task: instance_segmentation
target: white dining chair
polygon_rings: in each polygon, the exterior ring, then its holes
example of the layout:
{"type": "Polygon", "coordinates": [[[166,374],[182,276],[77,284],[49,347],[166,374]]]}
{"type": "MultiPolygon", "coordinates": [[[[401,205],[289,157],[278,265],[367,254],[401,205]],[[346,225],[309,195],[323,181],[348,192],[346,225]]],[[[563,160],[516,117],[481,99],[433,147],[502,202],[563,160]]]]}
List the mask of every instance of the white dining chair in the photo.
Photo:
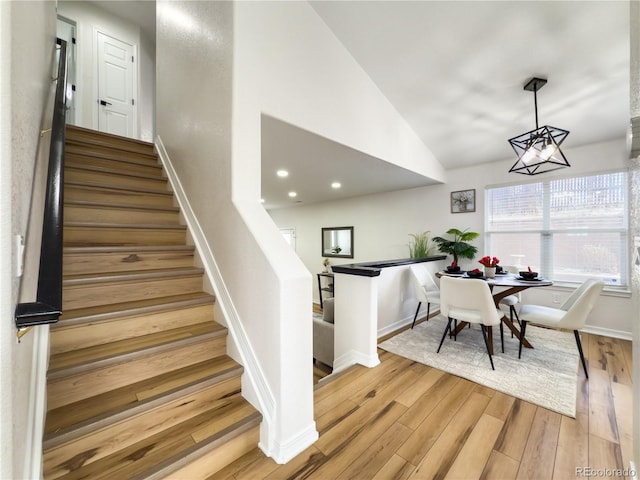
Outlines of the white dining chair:
{"type": "Polygon", "coordinates": [[[410,266],[410,276],[415,295],[418,301],[418,303],[411,328],[413,329],[422,303],[427,303],[427,313],[426,317],[428,321],[430,311],[430,307],[432,303],[439,304],[440,302],[440,291],[435,281],[427,268],[424,264],[415,264],[410,266]]]}
{"type": "Polygon", "coordinates": [[[604,286],[604,282],[594,279],[588,279],[577,289],[567,299],[559,308],[553,308],[537,305],[522,305],[520,309],[520,316],[521,330],[519,350],[519,359],[522,354],[522,340],[526,334],[526,328],[529,323],[557,329],[573,330],[574,335],[585,375],[588,380],[588,372],[580,338],[579,330],[583,328],[589,314],[592,310],[604,286]]]}
{"type": "Polygon", "coordinates": [[[482,333],[492,369],[495,370],[493,361],[487,338],[486,326],[500,326],[502,350],[504,353],[503,330],[501,320],[505,313],[496,307],[488,284],[484,280],[474,279],[458,278],[443,276],[440,280],[440,312],[449,320],[437,351],[439,353],[445,338],[451,331],[451,324],[453,320],[479,324],[481,328],[482,333]]]}

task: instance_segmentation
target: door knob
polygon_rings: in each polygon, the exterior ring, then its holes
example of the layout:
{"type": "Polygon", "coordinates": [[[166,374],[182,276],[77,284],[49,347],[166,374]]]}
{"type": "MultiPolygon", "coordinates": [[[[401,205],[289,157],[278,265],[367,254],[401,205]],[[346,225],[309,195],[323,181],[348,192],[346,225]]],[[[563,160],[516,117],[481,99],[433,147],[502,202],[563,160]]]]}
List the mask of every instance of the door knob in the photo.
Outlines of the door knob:
{"type": "Polygon", "coordinates": [[[100,105],[104,106],[111,105],[112,105],[112,104],[104,100],[100,100],[100,105]]]}

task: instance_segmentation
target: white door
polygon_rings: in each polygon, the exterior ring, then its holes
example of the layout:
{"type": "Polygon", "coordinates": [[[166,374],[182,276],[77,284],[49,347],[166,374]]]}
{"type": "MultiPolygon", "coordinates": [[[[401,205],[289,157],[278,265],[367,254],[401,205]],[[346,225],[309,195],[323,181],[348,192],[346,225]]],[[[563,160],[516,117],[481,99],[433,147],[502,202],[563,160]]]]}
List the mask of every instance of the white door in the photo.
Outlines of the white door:
{"type": "Polygon", "coordinates": [[[98,68],[98,130],[105,132],[128,137],[136,137],[136,96],[134,88],[135,68],[134,46],[110,36],[102,32],[97,32],[98,68]]]}
{"type": "Polygon", "coordinates": [[[64,17],[58,16],[57,21],[57,36],[67,42],[67,74],[66,105],[67,110],[66,115],[66,123],[71,124],[76,124],[76,103],[75,99],[76,79],[76,26],[75,22],[64,17]]]}

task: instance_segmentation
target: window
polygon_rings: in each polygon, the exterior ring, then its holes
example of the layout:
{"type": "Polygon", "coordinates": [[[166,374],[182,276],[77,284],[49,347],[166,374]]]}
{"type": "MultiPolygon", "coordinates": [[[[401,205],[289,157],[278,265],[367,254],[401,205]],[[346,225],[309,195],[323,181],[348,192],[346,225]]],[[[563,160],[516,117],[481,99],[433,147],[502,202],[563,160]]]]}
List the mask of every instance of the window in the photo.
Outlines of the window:
{"type": "Polygon", "coordinates": [[[560,179],[549,179],[539,182],[486,189],[486,239],[487,251],[501,259],[503,265],[529,266],[540,274],[557,282],[580,283],[591,277],[601,278],[607,285],[624,287],[628,286],[628,184],[626,171],[560,179]]]}

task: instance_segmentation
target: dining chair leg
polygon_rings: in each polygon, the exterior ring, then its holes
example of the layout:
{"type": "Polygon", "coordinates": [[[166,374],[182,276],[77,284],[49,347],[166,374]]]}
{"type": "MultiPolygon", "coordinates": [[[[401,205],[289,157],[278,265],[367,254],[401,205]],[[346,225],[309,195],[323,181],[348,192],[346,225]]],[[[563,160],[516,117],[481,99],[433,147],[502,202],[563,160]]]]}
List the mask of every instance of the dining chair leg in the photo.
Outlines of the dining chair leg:
{"type": "Polygon", "coordinates": [[[578,330],[574,330],[574,334],[576,341],[582,364],[585,375],[587,379],[589,378],[586,364],[585,360],[581,343],[580,336],[578,330]]]}
{"type": "MultiPolygon", "coordinates": [[[[511,306],[511,308],[513,311],[513,315],[515,315],[516,319],[518,323],[519,324],[520,324],[520,320],[516,309],[515,306],[511,306]]],[[[513,316],[511,318],[513,324],[513,316]]]]}
{"type": "Polygon", "coordinates": [[[501,348],[503,354],[504,352],[504,335],[503,322],[501,318],[500,325],[500,330],[501,348]]]}
{"type": "Polygon", "coordinates": [[[430,301],[429,303],[428,301],[427,306],[426,321],[430,320],[429,319],[430,311],[430,301]]]}
{"type": "Polygon", "coordinates": [[[452,318],[450,316],[448,319],[448,322],[442,337],[441,341],[437,350],[437,352],[438,354],[440,350],[445,338],[446,338],[448,332],[450,331],[451,327],[452,318]]]}
{"type": "Polygon", "coordinates": [[[419,311],[421,304],[421,302],[419,302],[414,316],[413,322],[411,328],[412,329],[414,328],[419,311]]]}
{"type": "Polygon", "coordinates": [[[525,337],[527,322],[523,320],[522,322],[521,320],[521,327],[519,343],[519,353],[518,357],[520,360],[522,351],[523,340],[525,337]]]}
{"type": "Polygon", "coordinates": [[[453,333],[454,341],[457,341],[457,335],[458,323],[457,319],[454,319],[454,328],[453,333]]]}
{"type": "Polygon", "coordinates": [[[493,362],[491,353],[489,347],[486,330],[486,326],[482,324],[481,323],[481,327],[482,333],[489,357],[492,369],[493,370],[495,370],[493,362]]]}
{"type": "MultiPolygon", "coordinates": [[[[515,310],[513,305],[511,305],[509,306],[510,312],[510,318],[512,325],[513,323],[513,317],[515,310]]],[[[515,337],[514,336],[513,330],[511,333],[511,338],[515,337]]]]}

